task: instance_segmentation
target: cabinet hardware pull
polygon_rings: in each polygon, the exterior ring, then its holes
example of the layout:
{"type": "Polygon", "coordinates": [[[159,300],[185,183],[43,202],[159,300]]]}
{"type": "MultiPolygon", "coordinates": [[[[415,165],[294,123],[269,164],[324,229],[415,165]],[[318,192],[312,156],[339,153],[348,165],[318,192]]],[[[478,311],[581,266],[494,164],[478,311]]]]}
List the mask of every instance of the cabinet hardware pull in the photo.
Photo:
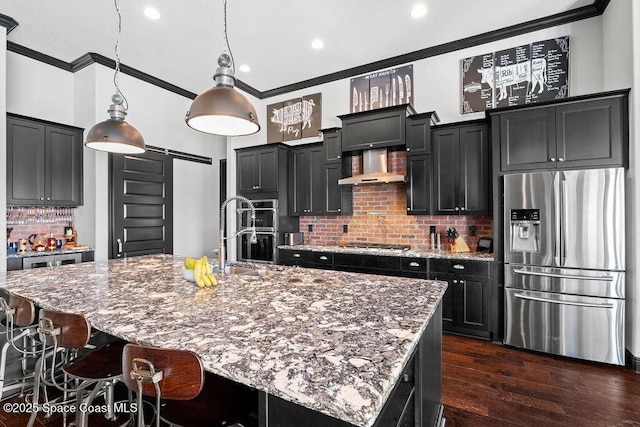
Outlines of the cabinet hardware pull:
{"type": "Polygon", "coordinates": [[[408,212],[410,209],[408,206],[407,208],[408,212]]]}
{"type": "Polygon", "coordinates": [[[119,237],[116,241],[118,246],[118,252],[116,256],[119,257],[123,256],[122,255],[123,247],[122,242],[120,238],[119,237]]]}
{"type": "Polygon", "coordinates": [[[464,280],[459,280],[461,281],[458,283],[463,284],[466,282],[464,280]]]}
{"type": "Polygon", "coordinates": [[[299,258],[302,256],[298,253],[296,253],[292,256],[295,258],[299,258]]]}
{"type": "Polygon", "coordinates": [[[551,157],[550,160],[551,162],[555,162],[557,160],[553,157],[551,157]]]}
{"type": "Polygon", "coordinates": [[[405,382],[409,382],[409,375],[406,373],[404,373],[403,377],[403,381],[405,382]]]}
{"type": "Polygon", "coordinates": [[[459,282],[457,280],[453,280],[453,283],[456,284],[459,282]]]}
{"type": "Polygon", "coordinates": [[[453,265],[453,267],[454,269],[463,270],[465,269],[465,266],[460,264],[457,264],[453,265]]]}
{"type": "Polygon", "coordinates": [[[43,201],[44,201],[44,197],[41,197],[40,200],[43,201]]]}
{"type": "Polygon", "coordinates": [[[406,151],[411,151],[411,148],[407,147],[406,151]]]}
{"type": "Polygon", "coordinates": [[[464,211],[465,209],[465,207],[461,207],[461,211],[464,211]]]}
{"type": "Polygon", "coordinates": [[[459,207],[456,206],[454,209],[455,211],[459,211],[459,207]]]}
{"type": "Polygon", "coordinates": [[[52,199],[49,197],[47,197],[47,201],[50,201],[52,199]]]}
{"type": "Polygon", "coordinates": [[[373,147],[373,144],[369,144],[370,147],[373,147]]]}
{"type": "Polygon", "coordinates": [[[564,158],[558,158],[558,162],[564,162],[564,158]]]}
{"type": "Polygon", "coordinates": [[[338,155],[337,158],[340,159],[341,157],[342,156],[338,155]]]}
{"type": "Polygon", "coordinates": [[[418,267],[421,265],[417,262],[410,262],[409,266],[414,267],[418,267]]]}
{"type": "Polygon", "coordinates": [[[338,208],[337,211],[340,212],[341,212],[341,208],[338,208]]]}
{"type": "Polygon", "coordinates": [[[329,259],[325,256],[320,256],[320,260],[321,260],[325,261],[329,259]]]}

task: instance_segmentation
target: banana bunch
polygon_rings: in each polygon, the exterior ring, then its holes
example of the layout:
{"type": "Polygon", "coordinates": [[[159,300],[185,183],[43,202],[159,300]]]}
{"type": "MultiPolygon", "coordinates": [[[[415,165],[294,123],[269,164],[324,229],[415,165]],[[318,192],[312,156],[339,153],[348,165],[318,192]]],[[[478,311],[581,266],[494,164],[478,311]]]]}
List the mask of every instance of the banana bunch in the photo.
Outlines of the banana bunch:
{"type": "Polygon", "coordinates": [[[196,260],[192,258],[185,259],[185,268],[188,268],[186,264],[193,265],[194,275],[195,281],[198,287],[202,288],[215,286],[217,285],[217,281],[211,273],[211,267],[207,257],[203,256],[202,258],[196,260]]]}

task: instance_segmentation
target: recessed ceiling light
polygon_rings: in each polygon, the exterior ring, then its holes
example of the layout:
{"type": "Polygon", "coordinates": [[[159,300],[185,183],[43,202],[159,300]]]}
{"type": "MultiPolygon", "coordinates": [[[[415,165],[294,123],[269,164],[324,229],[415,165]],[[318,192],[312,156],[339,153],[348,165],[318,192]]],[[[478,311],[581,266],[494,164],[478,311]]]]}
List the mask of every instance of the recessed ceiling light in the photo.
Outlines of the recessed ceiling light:
{"type": "Polygon", "coordinates": [[[311,46],[315,49],[321,49],[324,47],[324,43],[321,39],[317,38],[313,40],[311,46]]]}
{"type": "Polygon", "coordinates": [[[148,6],[144,8],[144,13],[146,17],[152,20],[156,20],[160,18],[160,14],[158,10],[152,6],[148,6]]]}
{"type": "Polygon", "coordinates": [[[422,4],[417,4],[412,8],[411,12],[411,16],[414,18],[418,18],[422,17],[427,13],[427,9],[426,5],[422,4]]]}
{"type": "Polygon", "coordinates": [[[239,68],[239,71],[246,73],[250,72],[250,66],[246,64],[241,64],[239,68]]]}

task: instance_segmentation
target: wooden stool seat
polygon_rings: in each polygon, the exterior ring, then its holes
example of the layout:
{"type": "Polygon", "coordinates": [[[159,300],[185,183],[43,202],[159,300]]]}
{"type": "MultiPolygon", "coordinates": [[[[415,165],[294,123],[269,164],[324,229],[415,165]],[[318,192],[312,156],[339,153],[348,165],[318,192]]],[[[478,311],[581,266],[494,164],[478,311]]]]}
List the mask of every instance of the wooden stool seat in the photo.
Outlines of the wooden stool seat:
{"type": "MultiPolygon", "coordinates": [[[[257,406],[257,395],[255,391],[229,380],[208,373],[205,377],[201,361],[195,353],[189,351],[157,348],[128,344],[124,349],[122,362],[123,380],[129,389],[138,393],[141,386],[142,395],[159,398],[156,389],[160,391],[161,404],[156,409],[161,419],[170,423],[191,427],[204,426],[229,426],[241,420],[257,406]],[[155,384],[148,379],[154,374],[158,377],[155,384]],[[145,374],[147,380],[139,381],[145,374]],[[149,363],[153,365],[152,373],[149,363]],[[135,363],[137,370],[133,369],[135,363]]],[[[138,417],[144,416],[140,411],[138,417]]],[[[141,395],[137,399],[140,403],[141,395]]]]}
{"type": "Polygon", "coordinates": [[[122,375],[122,353],[124,346],[128,343],[125,341],[116,341],[98,349],[94,350],[83,356],[76,358],[64,366],[63,370],[70,375],[77,378],[97,380],[102,380],[111,379],[122,375]]]}

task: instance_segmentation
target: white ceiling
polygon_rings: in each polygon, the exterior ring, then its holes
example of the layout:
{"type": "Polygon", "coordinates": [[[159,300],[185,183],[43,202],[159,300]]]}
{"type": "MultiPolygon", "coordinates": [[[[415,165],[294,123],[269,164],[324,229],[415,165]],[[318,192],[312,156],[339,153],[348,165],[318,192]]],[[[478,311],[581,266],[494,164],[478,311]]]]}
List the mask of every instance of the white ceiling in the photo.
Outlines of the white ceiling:
{"type": "MultiPolygon", "coordinates": [[[[246,62],[252,68],[249,73],[236,72],[238,79],[260,91],[265,91],[381,60],[593,4],[592,0],[282,0],[228,0],[227,21],[229,42],[238,66],[246,62]],[[410,7],[421,2],[427,5],[428,13],[423,18],[415,19],[410,16],[410,7]],[[318,51],[309,47],[314,37],[324,39],[325,47],[318,51]]],[[[120,48],[122,63],[195,93],[199,93],[211,86],[217,58],[223,50],[223,0],[122,0],[122,31],[120,48]],[[160,20],[151,21],[143,15],[145,5],[155,6],[161,14],[160,20]]],[[[19,24],[8,36],[8,40],[67,62],[73,61],[90,51],[114,59],[116,20],[114,2],[109,0],[1,0],[0,13],[15,19],[19,24]]]]}

